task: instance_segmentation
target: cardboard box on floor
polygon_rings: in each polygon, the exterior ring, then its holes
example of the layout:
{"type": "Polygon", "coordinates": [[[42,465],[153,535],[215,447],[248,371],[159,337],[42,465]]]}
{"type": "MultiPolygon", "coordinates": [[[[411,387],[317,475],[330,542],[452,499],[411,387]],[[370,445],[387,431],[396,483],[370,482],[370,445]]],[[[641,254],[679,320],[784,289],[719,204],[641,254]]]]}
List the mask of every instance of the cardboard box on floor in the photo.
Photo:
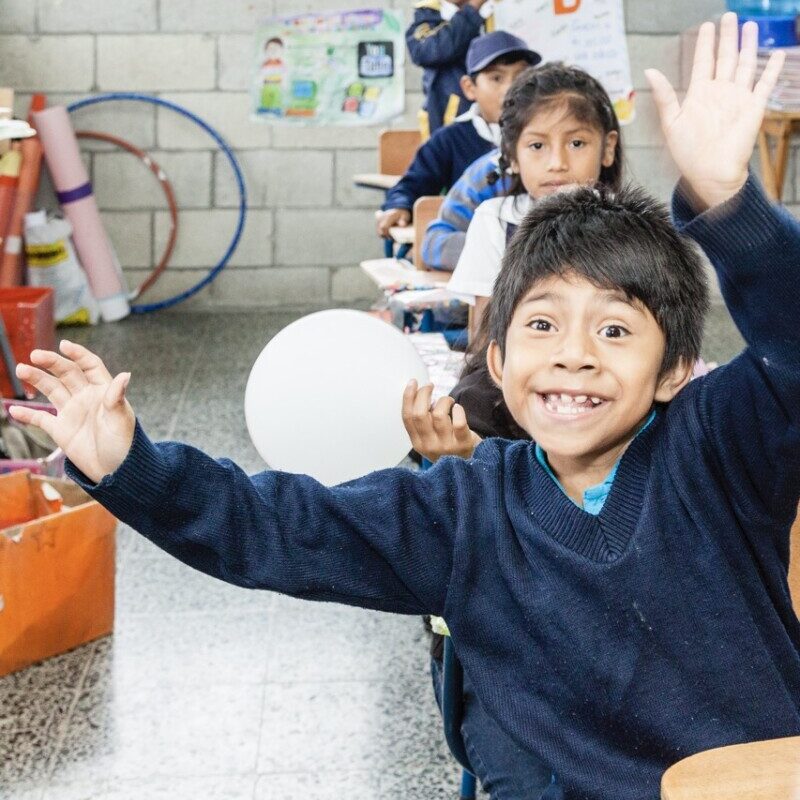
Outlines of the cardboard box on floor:
{"type": "Polygon", "coordinates": [[[22,669],[36,662],[66,651],[112,632],[114,617],[115,541],[116,519],[71,481],[32,475],[25,470],[0,476],[0,676],[22,669]]]}

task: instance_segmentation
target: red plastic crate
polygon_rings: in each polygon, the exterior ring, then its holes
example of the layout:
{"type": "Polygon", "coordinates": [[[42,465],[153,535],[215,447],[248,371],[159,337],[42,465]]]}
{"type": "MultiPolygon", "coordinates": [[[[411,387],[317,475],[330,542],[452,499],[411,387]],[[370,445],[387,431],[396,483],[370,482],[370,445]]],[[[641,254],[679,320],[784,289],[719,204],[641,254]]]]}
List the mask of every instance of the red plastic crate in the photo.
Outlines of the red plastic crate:
{"type": "MultiPolygon", "coordinates": [[[[10,340],[11,348],[16,360],[28,363],[30,352],[36,348],[55,350],[54,298],[52,287],[14,287],[0,288],[0,311],[10,340]]],[[[13,389],[1,358],[0,360],[0,394],[6,397],[13,397],[13,389]]],[[[33,398],[37,392],[27,383],[25,389],[28,397],[33,398]]]]}

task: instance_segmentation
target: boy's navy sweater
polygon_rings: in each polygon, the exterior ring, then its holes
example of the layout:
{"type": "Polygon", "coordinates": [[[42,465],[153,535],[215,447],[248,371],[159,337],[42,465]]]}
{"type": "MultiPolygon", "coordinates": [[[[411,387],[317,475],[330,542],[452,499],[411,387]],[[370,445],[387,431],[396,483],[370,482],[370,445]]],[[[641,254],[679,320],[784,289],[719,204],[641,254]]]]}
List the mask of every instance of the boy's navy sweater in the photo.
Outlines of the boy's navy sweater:
{"type": "Polygon", "coordinates": [[[796,511],[800,482],[800,292],[800,227],[788,214],[770,204],[752,178],[735,199],[696,218],[679,196],[673,204],[677,224],[703,247],[718,271],[726,302],[749,347],[738,358],[688,385],[627,448],[602,513],[594,517],[575,506],[540,466],[531,443],[487,439],[470,461],[446,457],[428,471],[386,470],[329,490],[308,477],[267,471],[250,478],[233,464],[179,443],[153,444],[138,426],[130,453],[118,470],[93,486],[70,465],[70,474],[116,515],[183,562],[236,585],[396,612],[444,616],[477,698],[518,745],[552,765],[568,798],[657,800],[662,772],[675,761],[709,747],[800,734],[800,630],[786,585],[790,526],[796,511]]]}
{"type": "Polygon", "coordinates": [[[420,147],[402,179],[387,193],[382,209],[402,208],[411,210],[416,199],[426,195],[437,195],[455,184],[467,168],[477,159],[496,148],[495,144],[480,135],[472,121],[469,119],[454,123],[437,131],[431,138],[420,147]]]}

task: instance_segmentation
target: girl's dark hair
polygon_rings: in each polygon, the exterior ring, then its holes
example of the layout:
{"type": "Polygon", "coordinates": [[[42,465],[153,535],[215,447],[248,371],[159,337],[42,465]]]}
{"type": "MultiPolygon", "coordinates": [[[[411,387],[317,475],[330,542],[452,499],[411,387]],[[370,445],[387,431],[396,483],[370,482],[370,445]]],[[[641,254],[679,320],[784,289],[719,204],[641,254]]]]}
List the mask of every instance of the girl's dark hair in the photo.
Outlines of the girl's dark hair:
{"type": "Polygon", "coordinates": [[[596,189],[584,188],[547,197],[535,204],[522,223],[506,250],[491,302],[488,336],[497,342],[504,357],[507,332],[518,304],[533,286],[547,277],[576,274],[600,288],[618,290],[649,309],[665,336],[666,346],[660,370],[662,374],[673,368],[682,359],[692,362],[699,357],[705,313],[708,307],[708,292],[703,259],[698,249],[672,226],[666,207],[638,188],[626,187],[617,192],[602,186],[596,189]]]}
{"type": "MultiPolygon", "coordinates": [[[[601,131],[604,136],[613,131],[618,133],[614,162],[610,167],[602,167],[598,183],[616,190],[620,188],[623,169],[623,151],[619,122],[608,94],[598,81],[582,69],[559,62],[550,62],[543,65],[529,68],[517,77],[505,96],[500,119],[502,137],[497,179],[504,175],[516,158],[517,143],[522,132],[536,113],[563,104],[576,119],[601,131]]],[[[522,194],[525,190],[520,175],[514,174],[508,195],[522,194]]]]}

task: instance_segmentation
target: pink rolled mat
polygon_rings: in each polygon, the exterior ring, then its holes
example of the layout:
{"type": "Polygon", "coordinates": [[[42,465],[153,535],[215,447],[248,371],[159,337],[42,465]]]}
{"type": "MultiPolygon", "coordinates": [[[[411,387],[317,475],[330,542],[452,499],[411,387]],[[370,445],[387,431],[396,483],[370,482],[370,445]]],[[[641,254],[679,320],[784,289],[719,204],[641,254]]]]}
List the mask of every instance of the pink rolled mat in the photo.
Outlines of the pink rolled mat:
{"type": "Polygon", "coordinates": [[[90,287],[99,304],[103,321],[115,321],[123,318],[129,314],[128,294],[117,257],[104,229],[88,175],[80,155],[78,144],[67,110],[62,106],[53,106],[33,114],[33,122],[42,144],[46,163],[56,189],[57,196],[65,215],[73,227],[73,239],[78,255],[89,280],[90,287]]]}

